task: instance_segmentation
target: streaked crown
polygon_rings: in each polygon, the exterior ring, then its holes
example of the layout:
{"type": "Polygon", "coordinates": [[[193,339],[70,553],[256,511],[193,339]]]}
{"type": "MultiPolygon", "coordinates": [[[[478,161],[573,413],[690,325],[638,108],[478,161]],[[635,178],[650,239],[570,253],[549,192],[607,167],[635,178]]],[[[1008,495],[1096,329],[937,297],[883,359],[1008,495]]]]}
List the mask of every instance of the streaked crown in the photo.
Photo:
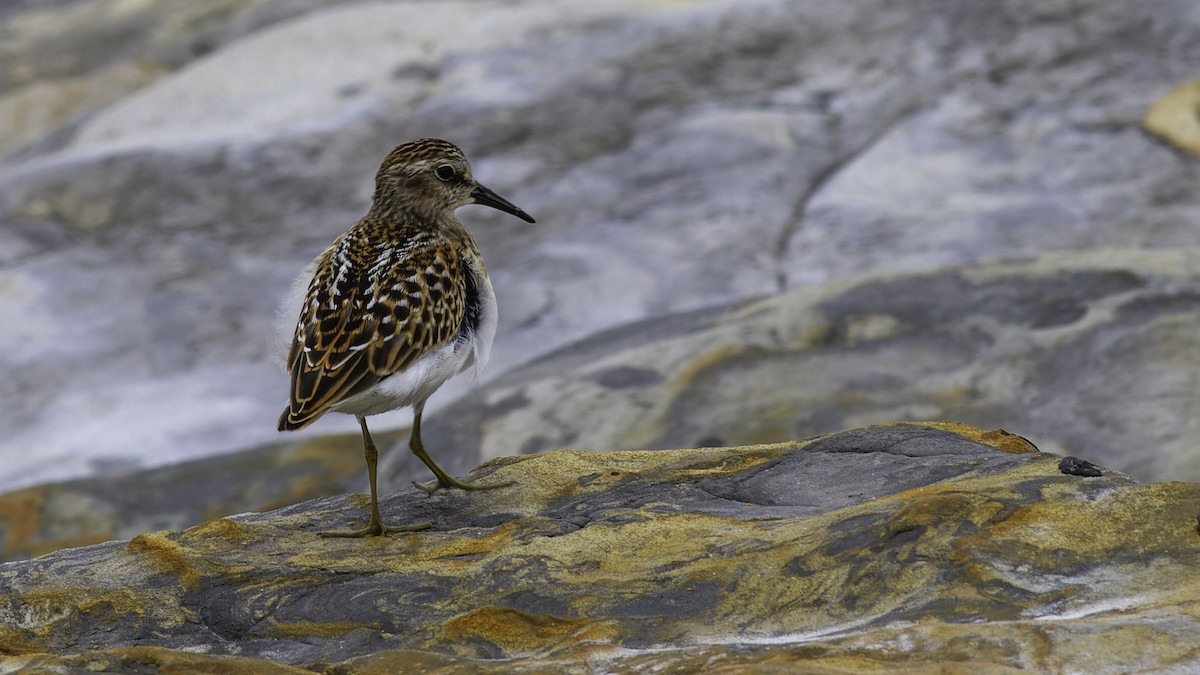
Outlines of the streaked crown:
{"type": "Polygon", "coordinates": [[[401,220],[404,214],[415,215],[422,220],[437,222],[449,219],[452,211],[460,206],[472,203],[485,205],[509,213],[529,222],[534,222],[532,217],[475,180],[464,153],[456,146],[448,141],[432,138],[424,138],[401,144],[391,151],[383,161],[376,175],[376,187],[370,215],[380,220],[401,220]]]}

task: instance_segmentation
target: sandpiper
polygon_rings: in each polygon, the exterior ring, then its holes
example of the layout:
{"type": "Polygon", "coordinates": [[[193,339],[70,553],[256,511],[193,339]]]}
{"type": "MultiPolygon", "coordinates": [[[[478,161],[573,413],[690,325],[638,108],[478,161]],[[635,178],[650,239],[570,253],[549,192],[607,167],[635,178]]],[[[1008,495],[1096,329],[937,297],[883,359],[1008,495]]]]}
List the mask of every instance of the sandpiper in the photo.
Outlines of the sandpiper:
{"type": "Polygon", "coordinates": [[[476,181],[461,149],[441,139],[420,139],[399,145],[383,160],[378,172],[370,211],[322,252],[297,279],[283,314],[288,322],[298,315],[285,364],[291,377],[290,402],[278,421],[279,431],[302,429],[330,411],[353,414],[361,427],[371,495],[370,523],[362,530],[323,532],[326,537],[358,537],[429,528],[428,523],[385,527],[379,513],[376,480],[378,453],[367,426],[365,417],[410,405],[414,413],[409,449],[437,476],[435,481],[417,486],[431,493],[441,487],[480,490],[504,487],[510,483],[480,484],[451,477],[428,455],[421,441],[421,417],[426,400],[447,380],[471,366],[482,367],[488,359],[497,324],[497,302],[476,242],[454,212],[466,203],[487,205],[533,223],[533,217],[476,181]]]}

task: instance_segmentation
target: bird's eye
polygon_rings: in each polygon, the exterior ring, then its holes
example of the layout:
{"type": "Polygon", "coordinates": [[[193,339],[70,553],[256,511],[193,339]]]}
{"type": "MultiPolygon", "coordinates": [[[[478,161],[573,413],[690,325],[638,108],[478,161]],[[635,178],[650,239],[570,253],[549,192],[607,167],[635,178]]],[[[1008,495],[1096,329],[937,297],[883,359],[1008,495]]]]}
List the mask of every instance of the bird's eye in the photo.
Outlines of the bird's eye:
{"type": "Polygon", "coordinates": [[[444,164],[438,166],[435,170],[435,175],[441,180],[447,182],[451,180],[455,177],[455,171],[454,167],[448,164],[444,164]]]}

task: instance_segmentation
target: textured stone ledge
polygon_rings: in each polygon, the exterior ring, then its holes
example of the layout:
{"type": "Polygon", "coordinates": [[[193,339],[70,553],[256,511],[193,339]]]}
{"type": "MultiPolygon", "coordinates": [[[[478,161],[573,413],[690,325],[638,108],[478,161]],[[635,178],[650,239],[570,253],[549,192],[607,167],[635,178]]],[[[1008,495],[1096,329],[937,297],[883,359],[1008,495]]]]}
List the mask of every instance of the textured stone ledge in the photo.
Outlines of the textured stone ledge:
{"type": "Polygon", "coordinates": [[[950,667],[985,673],[1015,669],[1123,672],[1132,668],[1195,667],[1200,638],[1198,484],[1143,484],[1106,469],[1093,478],[1013,435],[952,424],[896,424],[859,429],[790,443],[730,448],[629,452],[558,451],[496,460],[480,468],[484,480],[514,480],[516,486],[487,493],[441,492],[430,498],[409,487],[384,500],[388,522],[431,521],[433,530],[383,539],[327,541],[315,534],[361,517],[362,498],[330,497],[271,512],[218,519],[181,532],[158,532],[0,567],[0,645],[7,668],[40,665],[89,671],[237,667],[288,673],[287,666],[365,673],[415,667],[457,667],[481,672],[714,667],[756,670],[801,663],[820,672],[867,672],[902,664],[920,671],[950,667]]]}

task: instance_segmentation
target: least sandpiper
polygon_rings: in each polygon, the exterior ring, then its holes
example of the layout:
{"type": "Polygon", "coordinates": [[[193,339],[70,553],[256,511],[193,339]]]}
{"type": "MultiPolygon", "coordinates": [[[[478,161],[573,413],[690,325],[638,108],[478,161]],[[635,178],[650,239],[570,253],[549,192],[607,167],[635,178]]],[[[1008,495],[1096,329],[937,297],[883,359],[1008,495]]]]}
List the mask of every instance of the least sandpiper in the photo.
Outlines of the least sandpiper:
{"type": "Polygon", "coordinates": [[[454,212],[465,204],[485,204],[533,223],[534,218],[476,181],[461,149],[440,139],[420,139],[397,146],[379,166],[371,210],[313,261],[298,278],[285,309],[287,321],[298,315],[285,364],[291,377],[290,402],[277,423],[280,431],[302,429],[330,411],[353,414],[361,426],[371,497],[370,523],[361,530],[326,532],[321,536],[357,537],[423,529],[430,524],[385,527],[379,513],[376,479],[378,452],[366,425],[367,416],[412,405],[410,450],[433,471],[436,481],[416,485],[431,493],[441,487],[480,490],[508,486],[508,482],[484,485],[452,477],[427,454],[421,439],[421,419],[425,402],[444,382],[471,366],[482,367],[487,361],[497,325],[497,302],[476,242],[454,212]]]}

